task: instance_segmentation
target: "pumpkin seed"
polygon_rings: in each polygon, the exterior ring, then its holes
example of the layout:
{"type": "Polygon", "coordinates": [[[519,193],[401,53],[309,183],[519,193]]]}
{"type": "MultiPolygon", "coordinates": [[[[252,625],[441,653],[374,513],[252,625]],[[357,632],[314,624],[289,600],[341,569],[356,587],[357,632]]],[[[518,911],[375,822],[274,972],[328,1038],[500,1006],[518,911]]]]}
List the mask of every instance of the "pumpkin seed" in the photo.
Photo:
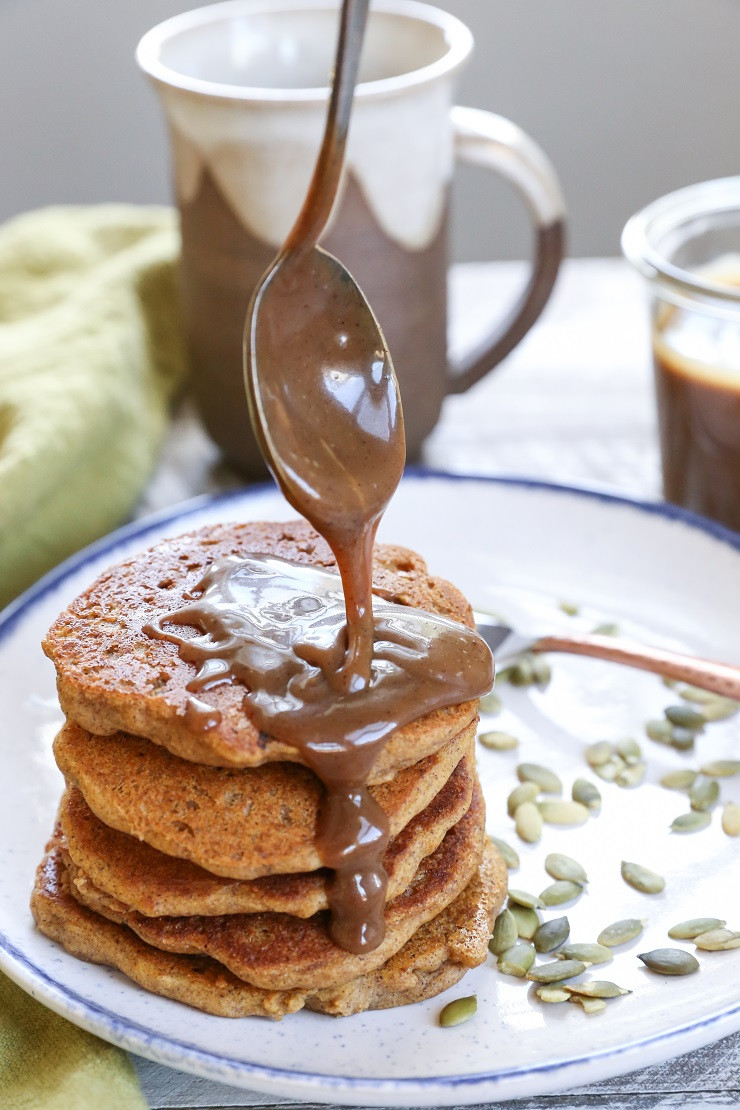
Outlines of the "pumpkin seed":
{"type": "Polygon", "coordinates": [[[578,615],[580,610],[577,604],[568,600],[561,600],[559,603],[560,610],[565,614],[569,616],[574,616],[578,615]]]}
{"type": "Polygon", "coordinates": [[[555,986],[542,985],[535,989],[535,993],[540,1000],[547,1003],[558,1003],[568,1001],[570,996],[565,990],[555,986]]]}
{"type": "Polygon", "coordinates": [[[540,925],[534,935],[533,940],[537,952],[542,953],[550,952],[562,945],[568,938],[570,930],[568,918],[564,916],[559,918],[555,918],[540,925]]]}
{"type": "Polygon", "coordinates": [[[493,934],[488,945],[489,951],[496,956],[501,955],[515,944],[518,939],[518,931],[516,919],[509,909],[505,909],[497,916],[494,926],[493,934]]]}
{"type": "Polygon", "coordinates": [[[520,865],[520,860],[518,855],[514,848],[509,845],[506,841],[497,837],[490,835],[489,839],[498,851],[508,870],[517,869],[520,865]]]}
{"type": "Polygon", "coordinates": [[[695,745],[695,732],[686,728],[673,726],[671,732],[671,744],[676,750],[683,751],[692,751],[695,745]]]}
{"type": "Polygon", "coordinates": [[[557,880],[542,891],[540,897],[546,907],[553,907],[573,900],[579,897],[583,892],[583,888],[581,884],[567,880],[557,880]]]}
{"type": "Polygon", "coordinates": [[[699,963],[693,955],[683,950],[668,948],[663,948],[644,953],[638,954],[638,958],[642,961],[649,970],[662,974],[679,976],[693,973],[699,970],[699,963]]]}
{"type": "Polygon", "coordinates": [[[664,711],[665,717],[672,725],[689,730],[693,732],[702,732],[705,722],[703,715],[697,710],[688,705],[675,704],[667,707],[664,711]]]}
{"type": "Polygon", "coordinates": [[[690,833],[700,831],[708,827],[711,822],[711,814],[706,812],[694,811],[692,810],[675,818],[670,827],[673,832],[682,833],[690,833]]]}
{"type": "Polygon", "coordinates": [[[674,939],[693,939],[704,933],[721,928],[727,923],[724,920],[711,918],[697,918],[687,920],[679,923],[668,930],[668,936],[674,939]]]}
{"type": "Polygon", "coordinates": [[[617,742],[616,746],[616,751],[628,765],[640,763],[642,757],[642,752],[639,744],[633,738],[627,737],[617,742]]]}
{"type": "Polygon", "coordinates": [[[516,831],[520,838],[527,843],[537,843],[541,838],[543,826],[543,818],[534,802],[525,802],[517,807],[514,815],[516,831]]]}
{"type": "Polygon", "coordinates": [[[662,675],[661,678],[662,683],[666,688],[670,689],[674,689],[678,688],[679,684],[678,680],[672,678],[666,675],[662,675]]]}
{"type": "Polygon", "coordinates": [[[572,799],[592,810],[600,808],[601,803],[601,796],[597,787],[586,779],[579,778],[574,781],[572,788],[572,799]]]}
{"type": "Polygon", "coordinates": [[[735,837],[740,836],[740,807],[732,802],[728,802],[725,806],[723,811],[721,820],[723,831],[729,836],[735,837]]]}
{"type": "Polygon", "coordinates": [[[501,973],[524,979],[534,963],[536,954],[533,944],[519,941],[499,957],[497,964],[498,969],[501,973]]]}
{"type": "Polygon", "coordinates": [[[550,824],[569,826],[582,825],[588,820],[589,812],[586,806],[574,801],[553,801],[545,800],[537,803],[537,807],[544,821],[550,824]]]}
{"type": "Polygon", "coordinates": [[[438,1020],[440,1026],[445,1027],[452,1027],[467,1021],[474,1016],[477,1010],[477,999],[475,995],[463,997],[450,1002],[441,1010],[438,1020]]]}
{"type": "Polygon", "coordinates": [[[513,750],[519,746],[519,740],[511,734],[503,731],[493,730],[479,734],[478,739],[482,746],[490,750],[503,751],[513,750]]]}
{"type": "Polygon", "coordinates": [[[545,794],[561,794],[563,789],[561,780],[553,771],[541,765],[533,763],[523,763],[518,765],[516,772],[521,783],[528,782],[536,783],[545,794]]]}
{"type": "Polygon", "coordinates": [[[532,940],[536,931],[540,924],[540,919],[535,909],[517,905],[516,903],[509,903],[509,909],[517,923],[518,933],[519,937],[525,940],[532,940]]]}
{"type": "Polygon", "coordinates": [[[580,997],[606,999],[618,997],[632,993],[631,990],[621,987],[611,981],[593,980],[578,984],[564,985],[562,989],[569,994],[580,997]]]}
{"type": "Polygon", "coordinates": [[[508,895],[509,901],[529,909],[541,908],[545,908],[544,903],[539,897],[525,891],[519,889],[509,888],[508,895]]]}
{"type": "Polygon", "coordinates": [[[706,704],[723,697],[715,693],[690,684],[681,685],[677,684],[675,688],[682,699],[688,702],[702,705],[706,704]]]}
{"type": "Polygon", "coordinates": [[[604,781],[610,782],[614,782],[619,774],[626,769],[626,764],[619,756],[615,756],[606,763],[598,767],[594,768],[594,773],[604,781]]]}
{"type": "Polygon", "coordinates": [[[621,861],[621,875],[625,882],[640,892],[648,894],[656,894],[662,892],[665,886],[665,881],[662,876],[636,863],[628,861],[621,861]]]}
{"type": "Polygon", "coordinates": [[[537,798],[541,791],[539,786],[533,782],[523,782],[513,789],[507,800],[507,811],[510,817],[513,817],[518,807],[526,802],[530,802],[537,798]]]}
{"type": "Polygon", "coordinates": [[[508,680],[511,685],[517,687],[524,687],[534,684],[534,670],[530,656],[523,655],[518,661],[509,668],[508,680]]]}
{"type": "Polygon", "coordinates": [[[689,799],[692,810],[703,812],[711,810],[716,804],[719,798],[720,791],[719,784],[716,780],[704,777],[700,777],[692,786],[689,793],[689,799]]]}
{"type": "Polygon", "coordinates": [[[599,944],[610,948],[622,945],[636,938],[644,929],[645,919],[623,919],[609,925],[599,933],[597,940],[599,944]]]}
{"type": "Polygon", "coordinates": [[[580,1004],[584,1011],[589,1014],[603,1012],[606,1008],[606,1003],[603,999],[591,998],[586,998],[573,995],[570,999],[571,1002],[580,1004]]]}
{"type": "Polygon", "coordinates": [[[733,931],[723,928],[717,928],[701,934],[694,938],[694,942],[699,949],[707,951],[720,951],[740,948],[740,932],[733,931]]]}
{"type": "Polygon", "coordinates": [[[625,788],[630,788],[640,785],[644,780],[647,768],[644,762],[629,765],[617,774],[614,780],[618,786],[625,788]]]}
{"type": "Polygon", "coordinates": [[[546,856],[544,867],[546,871],[554,880],[568,880],[575,883],[584,884],[588,882],[587,874],[583,866],[574,859],[564,854],[558,853],[551,853],[546,856]]]}
{"type": "Polygon", "coordinates": [[[651,719],[646,722],[645,731],[648,737],[655,742],[661,743],[671,746],[673,738],[673,730],[670,722],[664,719],[651,719]]]}
{"type": "Polygon", "coordinates": [[[611,743],[607,741],[599,741],[587,747],[584,754],[587,763],[593,768],[603,765],[610,759],[613,753],[613,747],[611,743]]]}
{"type": "Polygon", "coordinates": [[[530,969],[527,974],[527,978],[534,982],[547,983],[559,982],[576,976],[586,971],[586,966],[582,961],[572,960],[555,960],[530,969]]]}
{"type": "Polygon", "coordinates": [[[557,958],[578,960],[588,965],[599,964],[609,962],[613,959],[613,955],[609,947],[599,944],[578,943],[566,945],[557,952],[557,958]]]}
{"type": "Polygon", "coordinates": [[[689,769],[679,769],[667,773],[661,777],[660,784],[668,789],[681,790],[689,790],[698,777],[698,773],[689,769]]]}
{"type": "Polygon", "coordinates": [[[496,716],[502,711],[503,705],[501,698],[495,693],[491,692],[480,699],[479,704],[480,712],[486,715],[492,716],[496,716]]]}
{"type": "Polygon", "coordinates": [[[706,764],[701,767],[701,773],[707,776],[715,778],[730,777],[740,774],[740,760],[717,760],[706,764]]]}
{"type": "Polygon", "coordinates": [[[735,716],[740,708],[740,704],[736,701],[732,699],[719,697],[714,700],[703,704],[701,709],[701,713],[705,721],[709,723],[725,720],[735,716]]]}
{"type": "Polygon", "coordinates": [[[620,633],[620,626],[614,622],[605,622],[595,626],[592,630],[592,635],[613,636],[618,636],[620,633]]]}

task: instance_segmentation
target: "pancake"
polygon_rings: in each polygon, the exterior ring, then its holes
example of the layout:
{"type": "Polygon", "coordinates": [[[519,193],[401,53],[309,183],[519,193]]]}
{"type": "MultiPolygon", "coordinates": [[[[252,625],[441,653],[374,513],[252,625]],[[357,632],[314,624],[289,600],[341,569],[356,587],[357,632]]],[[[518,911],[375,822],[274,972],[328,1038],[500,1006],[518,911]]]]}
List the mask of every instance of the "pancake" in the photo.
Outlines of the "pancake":
{"type": "MultiPolygon", "coordinates": [[[[330,873],[325,868],[314,872],[240,881],[214,876],[193,863],[165,855],[141,841],[107,827],[93,814],[77,787],[70,787],[62,801],[59,817],[71,863],[66,863],[77,886],[87,881],[112,898],[146,916],[217,915],[235,913],[279,912],[307,918],[328,907],[327,888],[330,873]]],[[[409,885],[422,859],[437,849],[448,829],[462,817],[471,803],[475,770],[473,753],[464,756],[449,779],[432,800],[390,843],[383,860],[389,878],[386,899],[392,899],[409,885]]]]}
{"type": "Polygon", "coordinates": [[[269,990],[318,989],[340,985],[378,968],[409,940],[415,931],[447,907],[473,879],[483,853],[485,809],[480,788],[476,782],[471,806],[465,816],[448,832],[439,848],[422,862],[412,882],[403,893],[385,906],[386,937],[375,949],[357,955],[337,946],[330,937],[328,911],[306,919],[272,913],[227,915],[214,917],[177,917],[149,918],[125,908],[89,884],[70,888],[74,897],[93,911],[128,927],[147,943],[164,951],[211,957],[248,983],[269,990]]]}
{"type": "MultiPolygon", "coordinates": [[[[196,674],[195,666],[180,659],[175,644],[143,634],[142,627],[181,604],[185,593],[196,586],[210,562],[227,555],[266,554],[335,571],[336,563],[326,543],[304,521],[281,524],[217,524],[165,542],[108,570],[55,621],[42,648],[56,666],[59,698],[65,715],[91,733],[108,735],[119,731],[145,737],[187,760],[219,767],[255,767],[275,761],[304,762],[300,752],[288,744],[258,730],[250,718],[243,687],[239,683],[209,689],[206,699],[221,713],[220,723],[206,731],[193,730],[186,722],[187,684],[196,674]]],[[[473,627],[472,611],[461,593],[444,580],[430,576],[421,557],[404,548],[378,544],[374,554],[374,584],[377,590],[399,603],[427,610],[473,627]]],[[[478,703],[469,702],[437,710],[393,732],[379,757],[371,781],[381,782],[439,749],[475,718],[478,703]]]]}
{"type": "MultiPolygon", "coordinates": [[[[313,772],[295,763],[272,763],[252,769],[228,769],[190,763],[145,740],[130,735],[96,736],[69,722],[60,731],[54,743],[55,760],[66,779],[80,790],[92,812],[106,825],[140,839],[168,855],[186,859],[215,874],[229,878],[248,880],[265,876],[317,870],[323,865],[315,844],[315,828],[324,790],[313,772]]],[[[436,796],[464,754],[474,748],[476,721],[445,746],[415,766],[399,772],[392,781],[371,788],[373,795],[388,816],[393,837],[436,796]]]]}
{"type": "Polygon", "coordinates": [[[54,840],[38,869],[31,905],[38,929],[79,959],[115,967],[143,988],[218,1016],[229,1017],[263,1016],[276,1019],[305,1007],[339,1016],[408,1004],[434,996],[459,980],[467,969],[485,962],[489,937],[506,893],[506,868],[495,850],[487,843],[479,870],[465,890],[438,916],[417,931],[408,943],[380,968],[342,986],[315,992],[293,991],[267,991],[247,985],[212,959],[164,953],[143,942],[128,928],[104,919],[81,905],[69,894],[69,880],[54,840]]]}

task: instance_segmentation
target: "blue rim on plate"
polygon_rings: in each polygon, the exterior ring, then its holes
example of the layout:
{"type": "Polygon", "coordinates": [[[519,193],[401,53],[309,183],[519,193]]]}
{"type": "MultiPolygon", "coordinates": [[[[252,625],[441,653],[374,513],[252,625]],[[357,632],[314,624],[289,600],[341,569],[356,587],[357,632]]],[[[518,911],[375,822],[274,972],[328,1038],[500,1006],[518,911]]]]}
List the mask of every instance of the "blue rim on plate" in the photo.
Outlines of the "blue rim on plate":
{"type": "MultiPolygon", "coordinates": [[[[89,1030],[122,1047],[183,1070],[192,1070],[190,1063],[201,1065],[198,1073],[228,1083],[229,1076],[261,1084],[278,1082],[285,1088],[340,1089],[348,1093],[370,1091],[377,1094],[421,1091],[431,1086],[440,1091],[490,1087],[513,1078],[561,1072],[598,1060],[617,1059],[702,1031],[709,1033],[703,1043],[716,1039],[712,1034],[716,1026],[729,1023],[740,1011],[740,1003],[715,1015],[683,1024],[638,1040],[556,1062],[471,1074],[408,1078],[386,1077],[361,1078],[275,1068],[213,1053],[182,1040],[163,1036],[90,1001],[55,980],[24,955],[0,931],[0,968],[25,990],[89,1030]]],[[[128,524],[81,550],[52,570],[0,613],[0,641],[4,640],[26,613],[42,597],[88,563],[171,522],[183,520],[207,508],[273,493],[273,484],[267,483],[215,496],[202,496],[128,524]]],[[[669,504],[642,501],[604,492],[527,479],[449,473],[419,467],[407,469],[405,478],[415,480],[432,479],[497,484],[600,501],[675,520],[704,533],[740,552],[740,534],[684,509],[669,504]]],[[[635,1066],[645,1065],[645,1059],[635,1062],[635,1066]]]]}

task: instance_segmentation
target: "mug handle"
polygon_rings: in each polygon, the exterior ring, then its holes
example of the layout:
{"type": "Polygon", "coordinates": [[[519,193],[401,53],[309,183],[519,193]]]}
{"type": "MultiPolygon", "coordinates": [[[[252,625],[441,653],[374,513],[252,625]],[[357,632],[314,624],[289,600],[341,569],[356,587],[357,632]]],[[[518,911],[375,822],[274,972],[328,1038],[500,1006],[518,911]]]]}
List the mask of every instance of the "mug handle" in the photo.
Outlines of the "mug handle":
{"type": "Polygon", "coordinates": [[[501,116],[483,110],[455,106],[451,111],[456,157],[461,162],[494,170],[513,185],[522,196],[532,218],[537,236],[534,262],[528,284],[517,302],[502,322],[498,323],[491,334],[459,360],[449,362],[448,393],[462,393],[497,365],[521,340],[538,318],[551,293],[565,249],[565,207],[559,183],[552,165],[540,147],[519,127],[501,116]]]}

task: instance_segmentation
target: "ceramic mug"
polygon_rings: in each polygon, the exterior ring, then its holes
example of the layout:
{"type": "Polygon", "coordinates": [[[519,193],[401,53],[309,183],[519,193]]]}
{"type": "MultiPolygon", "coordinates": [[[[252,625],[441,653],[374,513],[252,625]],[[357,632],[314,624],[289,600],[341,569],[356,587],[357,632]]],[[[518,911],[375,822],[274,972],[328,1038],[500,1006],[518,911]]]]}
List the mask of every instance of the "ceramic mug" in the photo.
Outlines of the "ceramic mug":
{"type": "MultiPolygon", "coordinates": [[[[465,25],[447,13],[412,0],[377,0],[370,11],[340,194],[322,244],[347,266],[369,299],[386,337],[401,387],[409,458],[417,457],[424,438],[436,424],[445,394],[465,390],[507,355],[536,320],[552,289],[564,247],[564,207],[556,176],[540,148],[511,122],[486,111],[452,106],[455,77],[472,51],[472,35],[465,25]],[[447,350],[448,191],[456,160],[492,169],[516,186],[531,215],[536,234],[536,251],[529,284],[511,313],[480,346],[452,365],[447,350]]],[[[169,126],[182,234],[182,297],[194,392],[206,426],[229,460],[250,476],[264,471],[249,424],[242,377],[242,334],[249,296],[289,231],[304,198],[322,136],[338,27],[337,5],[329,0],[229,0],[171,18],[148,32],[138,46],[137,61],[159,90],[169,126]]]]}

